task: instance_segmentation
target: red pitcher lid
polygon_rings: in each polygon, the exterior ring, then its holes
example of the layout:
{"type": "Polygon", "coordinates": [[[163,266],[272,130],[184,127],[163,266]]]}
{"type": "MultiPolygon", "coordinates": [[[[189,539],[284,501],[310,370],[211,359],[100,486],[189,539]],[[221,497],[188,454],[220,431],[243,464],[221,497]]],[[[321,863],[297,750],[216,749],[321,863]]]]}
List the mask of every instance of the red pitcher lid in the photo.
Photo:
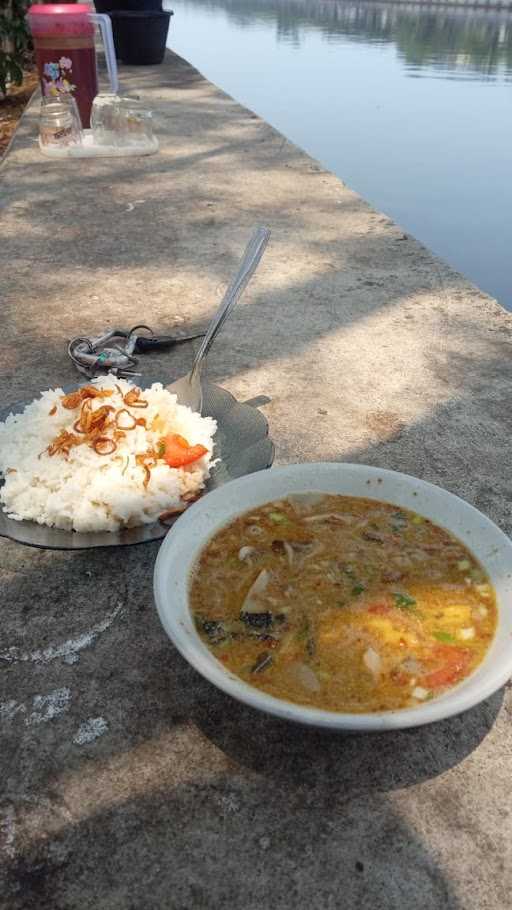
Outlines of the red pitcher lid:
{"type": "Polygon", "coordinates": [[[92,9],[88,4],[80,3],[60,3],[56,4],[35,4],[30,7],[27,16],[31,32],[35,39],[58,38],[92,38],[94,34],[94,26],[90,14],[92,9]]]}
{"type": "Polygon", "coordinates": [[[29,10],[29,15],[87,15],[91,12],[91,8],[88,4],[82,3],[61,3],[59,4],[33,4],[29,10]]]}

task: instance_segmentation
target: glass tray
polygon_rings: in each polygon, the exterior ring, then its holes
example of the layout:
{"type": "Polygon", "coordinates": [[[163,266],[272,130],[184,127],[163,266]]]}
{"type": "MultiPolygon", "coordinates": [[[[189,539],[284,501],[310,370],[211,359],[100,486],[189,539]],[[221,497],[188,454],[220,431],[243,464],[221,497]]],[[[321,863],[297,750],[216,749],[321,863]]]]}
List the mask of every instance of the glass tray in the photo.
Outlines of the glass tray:
{"type": "Polygon", "coordinates": [[[43,145],[39,139],[39,150],[47,157],[62,159],[67,158],[98,157],[114,157],[141,156],[155,154],[159,149],[158,140],[154,137],[150,140],[134,144],[119,146],[98,145],[94,143],[92,130],[82,130],[82,144],[60,147],[51,147],[43,145]]]}

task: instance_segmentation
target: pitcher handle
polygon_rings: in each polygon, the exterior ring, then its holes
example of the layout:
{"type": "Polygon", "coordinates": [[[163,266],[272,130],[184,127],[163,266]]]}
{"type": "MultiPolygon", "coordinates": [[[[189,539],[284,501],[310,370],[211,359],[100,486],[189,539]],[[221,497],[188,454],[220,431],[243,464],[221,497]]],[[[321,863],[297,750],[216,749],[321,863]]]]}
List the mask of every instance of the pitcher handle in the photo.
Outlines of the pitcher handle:
{"type": "Polygon", "coordinates": [[[104,48],[108,74],[112,93],[117,95],[119,87],[117,63],[114,46],[112,28],[110,17],[106,14],[89,13],[89,16],[93,23],[99,26],[104,48]]]}

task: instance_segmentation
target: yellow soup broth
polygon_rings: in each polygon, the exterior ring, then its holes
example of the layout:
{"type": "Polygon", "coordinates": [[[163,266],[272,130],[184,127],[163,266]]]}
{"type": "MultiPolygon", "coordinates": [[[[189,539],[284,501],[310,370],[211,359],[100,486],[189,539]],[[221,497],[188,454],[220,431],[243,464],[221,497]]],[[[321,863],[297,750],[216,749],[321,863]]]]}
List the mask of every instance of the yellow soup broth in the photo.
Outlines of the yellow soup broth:
{"type": "Polygon", "coordinates": [[[419,705],[451,688],[472,672],[485,656],[497,626],[496,596],[487,576],[472,554],[451,534],[421,516],[387,503],[347,496],[303,494],[273,502],[246,513],[215,534],[203,550],[194,569],[190,589],[191,608],[200,637],[225,667],[248,683],[276,697],[327,710],[355,713],[392,710],[419,705]]]}

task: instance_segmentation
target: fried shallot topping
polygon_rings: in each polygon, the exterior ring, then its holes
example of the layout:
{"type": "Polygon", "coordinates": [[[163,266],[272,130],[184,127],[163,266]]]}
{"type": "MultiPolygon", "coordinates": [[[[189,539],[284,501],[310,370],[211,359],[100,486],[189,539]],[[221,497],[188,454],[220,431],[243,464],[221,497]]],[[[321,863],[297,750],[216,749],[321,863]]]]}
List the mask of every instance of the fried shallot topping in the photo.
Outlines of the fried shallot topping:
{"type": "Polygon", "coordinates": [[[123,400],[126,405],[130,407],[144,408],[148,407],[148,402],[145,400],[140,398],[141,391],[138,387],[134,387],[134,388],[130,390],[124,395],[123,400]]]}
{"type": "Polygon", "coordinates": [[[97,454],[103,456],[112,454],[117,448],[117,446],[113,439],[105,436],[101,436],[96,438],[92,444],[92,446],[97,454]]]}
{"type": "Polygon", "coordinates": [[[167,525],[171,525],[177,517],[177,516],[187,509],[188,503],[183,503],[183,504],[165,511],[160,514],[159,519],[160,523],[167,525]]]}
{"type": "MultiPolygon", "coordinates": [[[[116,386],[117,391],[123,398],[123,402],[127,407],[118,408],[105,404],[95,408],[92,400],[106,398],[112,395],[112,390],[97,389],[92,386],[85,386],[61,397],[62,406],[69,410],[80,409],[80,413],[73,425],[73,433],[62,430],[45,451],[51,456],[57,453],[67,456],[72,446],[87,444],[99,455],[109,455],[116,451],[118,441],[126,437],[127,432],[139,426],[146,428],[146,418],[136,418],[127,408],[144,408],[148,406],[148,402],[140,397],[142,391],[137,387],[129,390],[124,396],[120,387],[116,386]],[[112,435],[107,435],[108,431],[112,431],[112,435]]],[[[136,463],[143,467],[145,488],[150,483],[151,469],[158,461],[158,454],[153,450],[136,456],[136,463]]],[[[50,414],[57,412],[56,404],[50,414]]]]}
{"type": "Polygon", "coordinates": [[[125,408],[124,408],[117,411],[115,417],[115,422],[117,427],[122,430],[129,430],[134,429],[137,424],[136,418],[125,408]]]}
{"type": "Polygon", "coordinates": [[[189,492],[182,493],[181,499],[188,504],[192,503],[199,499],[202,495],[202,492],[189,492]]]}
{"type": "Polygon", "coordinates": [[[62,397],[61,402],[63,407],[67,409],[72,410],[80,406],[81,403],[87,399],[102,398],[106,398],[112,396],[112,390],[103,390],[95,388],[91,386],[85,386],[77,390],[62,397]]]}
{"type": "Polygon", "coordinates": [[[79,437],[63,429],[48,447],[47,450],[49,457],[59,453],[67,456],[71,448],[82,443],[82,439],[79,437]]]}
{"type": "Polygon", "coordinates": [[[49,457],[59,453],[67,457],[72,446],[87,444],[99,454],[104,455],[110,454],[116,450],[117,442],[115,438],[111,438],[105,434],[109,429],[116,426],[116,409],[110,405],[101,405],[93,410],[93,399],[103,399],[112,396],[112,390],[105,390],[97,389],[91,386],[86,386],[61,397],[62,406],[69,410],[80,408],[80,413],[73,425],[73,434],[63,429],[46,449],[49,457]]]}
{"type": "Polygon", "coordinates": [[[136,464],[142,467],[144,472],[144,479],[143,484],[146,489],[151,479],[151,469],[156,466],[159,456],[155,450],[149,450],[145,452],[137,454],[135,457],[136,464]]]}

